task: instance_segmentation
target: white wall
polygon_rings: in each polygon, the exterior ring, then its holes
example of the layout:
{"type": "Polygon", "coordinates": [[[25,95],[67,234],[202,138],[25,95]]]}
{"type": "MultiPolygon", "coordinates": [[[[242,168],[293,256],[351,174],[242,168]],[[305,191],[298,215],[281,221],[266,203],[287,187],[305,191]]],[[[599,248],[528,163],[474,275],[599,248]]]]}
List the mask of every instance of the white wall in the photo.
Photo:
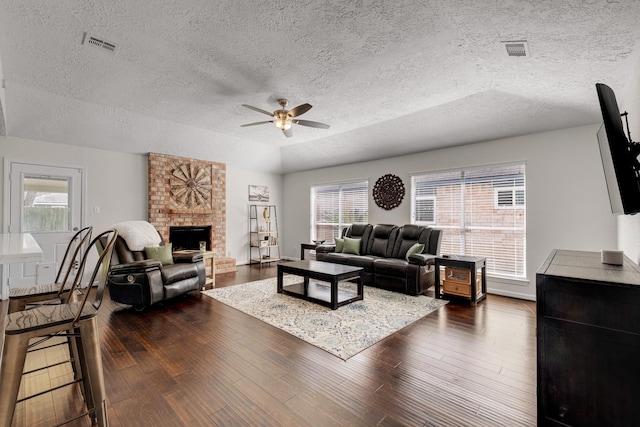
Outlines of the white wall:
{"type": "Polygon", "coordinates": [[[6,98],[4,84],[4,79],[2,63],[1,56],[0,59],[0,136],[5,135],[6,133],[6,98]]]}
{"type": "Polygon", "coordinates": [[[245,170],[233,167],[227,165],[227,255],[236,258],[236,264],[240,265],[249,263],[249,205],[253,203],[248,201],[248,185],[267,185],[270,190],[270,198],[268,203],[276,206],[279,234],[278,239],[283,239],[285,234],[281,225],[287,222],[281,210],[282,206],[282,175],[245,170]]]}
{"type": "MultiPolygon", "coordinates": [[[[108,228],[116,222],[127,220],[145,220],[147,216],[147,156],[121,153],[17,138],[0,136],[0,156],[4,158],[41,164],[79,167],[85,169],[85,224],[93,225],[96,233],[108,228]],[[99,207],[100,213],[94,213],[94,207],[99,207]]],[[[4,180],[4,171],[0,175],[0,180],[4,180]]],[[[0,188],[1,193],[4,184],[0,188]]]]}
{"type": "Polygon", "coordinates": [[[403,178],[407,194],[401,205],[394,210],[386,211],[376,206],[370,194],[369,199],[369,223],[381,223],[405,224],[410,222],[410,173],[451,169],[481,165],[524,161],[526,165],[527,207],[527,284],[517,284],[489,280],[489,292],[530,299],[535,298],[535,273],[553,248],[598,251],[603,248],[616,248],[616,221],[610,210],[596,137],[597,126],[593,125],[421,153],[406,156],[289,174],[284,177],[285,203],[284,207],[285,255],[292,257],[299,257],[299,243],[310,240],[309,220],[310,216],[309,186],[313,185],[362,178],[368,179],[370,190],[379,176],[390,173],[403,178]]]}
{"type": "MultiPolygon", "coordinates": [[[[128,220],[147,220],[148,216],[147,156],[140,154],[129,154],[53,143],[0,136],[0,157],[45,164],[81,167],[85,169],[86,201],[85,223],[93,225],[96,232],[103,230],[118,222],[128,220]],[[98,206],[100,213],[93,212],[98,206]]],[[[270,189],[270,204],[275,204],[279,211],[282,205],[281,189],[283,177],[279,174],[248,171],[227,165],[227,253],[240,264],[248,263],[248,185],[268,185],[270,189]]],[[[0,183],[3,178],[3,162],[0,162],[0,183]]],[[[0,201],[2,197],[3,182],[0,186],[0,201]]],[[[2,224],[2,209],[0,209],[0,224],[2,224]]],[[[279,213],[279,224],[283,219],[279,213]]],[[[202,159],[213,161],[217,159],[202,159]]]]}
{"type": "MultiPolygon", "coordinates": [[[[638,61],[634,75],[629,84],[626,88],[612,88],[616,94],[617,101],[621,112],[626,111],[629,113],[628,120],[632,139],[636,141],[640,141],[640,61],[638,61]]],[[[624,251],[627,256],[636,263],[640,263],[640,214],[634,215],[622,215],[618,217],[618,248],[624,251]]]]}
{"type": "MultiPolygon", "coordinates": [[[[492,292],[527,298],[535,295],[535,272],[552,248],[595,250],[616,247],[616,219],[610,213],[594,125],[546,133],[434,151],[382,160],[290,174],[285,176],[251,171],[227,165],[227,251],[241,264],[248,262],[248,184],[269,185],[271,192],[269,203],[277,205],[283,256],[299,257],[299,243],[310,240],[309,224],[310,212],[309,185],[363,178],[369,179],[371,188],[377,178],[387,173],[396,174],[404,180],[407,196],[399,207],[391,211],[379,209],[369,196],[370,222],[404,224],[410,221],[410,173],[525,160],[527,168],[527,268],[529,283],[525,286],[490,281],[489,286],[492,292]]],[[[47,164],[84,167],[86,172],[87,224],[93,224],[96,230],[104,229],[118,221],[147,218],[147,155],[129,154],[0,136],[0,157],[47,164]],[[94,213],[94,206],[100,206],[100,213],[94,213]]],[[[635,235],[640,235],[640,224],[636,223],[635,235]]]]}

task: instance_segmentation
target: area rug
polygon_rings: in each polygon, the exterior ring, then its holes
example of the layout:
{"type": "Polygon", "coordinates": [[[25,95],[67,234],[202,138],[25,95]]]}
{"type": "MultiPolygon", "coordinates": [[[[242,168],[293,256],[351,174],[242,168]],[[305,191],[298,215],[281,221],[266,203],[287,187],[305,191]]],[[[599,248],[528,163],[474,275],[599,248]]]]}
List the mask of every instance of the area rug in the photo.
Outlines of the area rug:
{"type": "MultiPolygon", "coordinates": [[[[243,284],[203,291],[203,294],[285,331],[340,358],[346,360],[402,328],[431,313],[448,302],[424,296],[410,296],[365,286],[363,300],[354,302],[334,310],[293,297],[276,293],[277,279],[272,278],[243,284]]],[[[355,290],[355,284],[344,282],[339,285],[340,290],[355,290]]],[[[285,276],[285,285],[299,281],[299,276],[285,276]]]]}

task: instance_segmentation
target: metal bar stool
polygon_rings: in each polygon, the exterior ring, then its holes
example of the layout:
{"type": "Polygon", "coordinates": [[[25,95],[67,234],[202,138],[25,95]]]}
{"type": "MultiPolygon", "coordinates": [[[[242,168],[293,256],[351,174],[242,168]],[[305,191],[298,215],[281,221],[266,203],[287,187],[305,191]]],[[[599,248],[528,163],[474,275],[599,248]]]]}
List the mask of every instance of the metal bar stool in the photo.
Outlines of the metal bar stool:
{"type": "MultiPolygon", "coordinates": [[[[82,381],[87,410],[73,419],[88,415],[101,427],[108,426],[104,382],[97,321],[97,313],[101,303],[117,234],[116,230],[107,230],[93,239],[82,260],[83,268],[86,263],[91,247],[96,246],[99,256],[92,273],[89,284],[97,284],[94,301],[87,305],[89,295],[93,293],[88,290],[80,301],[54,305],[42,305],[30,310],[19,311],[8,315],[5,321],[5,339],[0,369],[0,382],[2,389],[0,396],[0,426],[8,427],[12,424],[16,403],[42,394],[50,390],[43,391],[19,400],[18,396],[27,353],[30,346],[37,345],[40,341],[30,345],[32,339],[52,336],[67,336],[76,341],[81,369],[81,377],[61,386],[57,386],[53,390],[82,381]],[[99,238],[108,236],[107,243],[103,245],[99,238]]],[[[76,279],[74,285],[78,284],[81,279],[76,279]]]]}
{"type": "MultiPolygon", "coordinates": [[[[12,288],[10,291],[8,313],[29,309],[44,304],[58,304],[76,301],[77,297],[75,290],[78,286],[77,279],[82,277],[85,264],[82,261],[91,241],[93,226],[87,226],[76,232],[69,242],[53,283],[35,285],[35,286],[12,288]],[[69,279],[74,268],[78,269],[73,283],[69,283],[69,279]],[[65,276],[61,279],[63,272],[65,276]]],[[[52,337],[46,337],[30,347],[28,353],[39,351],[62,345],[67,345],[70,358],[56,364],[72,363],[75,378],[78,379],[80,375],[78,352],[74,340],[67,338],[43,346],[37,345],[46,341],[52,337]]],[[[53,365],[38,369],[45,369],[53,365]]]]}
{"type": "Polygon", "coordinates": [[[88,248],[91,238],[93,227],[89,226],[83,228],[72,237],[68,244],[63,258],[55,279],[54,283],[43,284],[31,286],[14,288],[10,289],[8,314],[26,309],[28,305],[54,300],[65,302],[69,302],[74,293],[69,292],[70,286],[68,282],[69,277],[75,266],[78,266],[77,276],[81,276],[84,271],[80,271],[81,261],[88,248]],[[64,278],[60,280],[63,272],[65,272],[64,278]]]}

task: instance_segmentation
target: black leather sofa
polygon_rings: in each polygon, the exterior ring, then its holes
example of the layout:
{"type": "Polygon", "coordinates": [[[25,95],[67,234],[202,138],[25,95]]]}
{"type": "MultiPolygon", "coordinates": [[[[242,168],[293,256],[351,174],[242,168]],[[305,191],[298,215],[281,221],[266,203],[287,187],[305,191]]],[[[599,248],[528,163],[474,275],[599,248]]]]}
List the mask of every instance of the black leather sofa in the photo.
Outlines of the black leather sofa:
{"type": "Polygon", "coordinates": [[[147,259],[145,251],[131,251],[122,237],[118,236],[115,246],[107,283],[111,300],[124,304],[133,305],[135,309],[141,310],[150,305],[202,288],[206,282],[205,268],[202,253],[197,251],[182,251],[173,253],[173,264],[163,265],[159,260],[147,259]]]}
{"type": "Polygon", "coordinates": [[[373,225],[369,224],[354,224],[343,230],[343,237],[360,239],[359,254],[347,253],[335,253],[335,244],[324,244],[316,247],[316,260],[362,267],[364,270],[362,276],[363,284],[411,295],[423,294],[427,289],[435,283],[435,275],[434,260],[440,253],[442,231],[428,227],[409,224],[401,226],[384,224],[373,225]],[[416,243],[425,245],[422,253],[411,254],[406,260],[407,251],[416,243]]]}

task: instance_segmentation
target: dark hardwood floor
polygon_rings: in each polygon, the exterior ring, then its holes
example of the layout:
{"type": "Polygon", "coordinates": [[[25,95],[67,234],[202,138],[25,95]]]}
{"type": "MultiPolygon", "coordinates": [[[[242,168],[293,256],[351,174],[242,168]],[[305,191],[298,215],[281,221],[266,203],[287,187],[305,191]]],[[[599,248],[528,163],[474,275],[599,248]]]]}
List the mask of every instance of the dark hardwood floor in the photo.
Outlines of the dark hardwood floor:
{"type": "MultiPolygon", "coordinates": [[[[535,303],[491,295],[476,308],[452,303],[403,329],[350,359],[346,362],[273,327],[196,292],[140,313],[106,300],[100,310],[100,327],[110,426],[534,426],[536,410],[535,331],[535,303]]],[[[19,404],[14,419],[14,427],[53,425],[77,411],[82,402],[77,388],[68,387],[19,404]]],[[[217,286],[227,286],[276,276],[276,267],[240,266],[237,272],[217,275],[217,286]]],[[[64,365],[24,377],[22,393],[58,383],[72,374],[69,365],[64,365]]],[[[37,352],[27,359],[30,366],[64,357],[63,346],[55,350],[37,352]]],[[[85,426],[90,423],[86,418],[68,425],[85,426]]]]}

